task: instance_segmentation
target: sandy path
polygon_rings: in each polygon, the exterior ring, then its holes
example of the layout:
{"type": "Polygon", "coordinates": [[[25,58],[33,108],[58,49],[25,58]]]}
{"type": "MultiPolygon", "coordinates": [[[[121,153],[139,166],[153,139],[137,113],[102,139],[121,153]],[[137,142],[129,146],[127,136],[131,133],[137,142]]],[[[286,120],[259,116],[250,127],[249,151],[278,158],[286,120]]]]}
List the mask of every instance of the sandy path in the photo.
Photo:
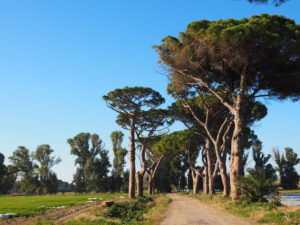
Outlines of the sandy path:
{"type": "Polygon", "coordinates": [[[170,194],[169,196],[172,200],[167,210],[166,216],[164,220],[159,225],[249,225],[252,223],[245,221],[238,217],[228,214],[206,205],[193,198],[185,196],[174,194],[170,194]]]}

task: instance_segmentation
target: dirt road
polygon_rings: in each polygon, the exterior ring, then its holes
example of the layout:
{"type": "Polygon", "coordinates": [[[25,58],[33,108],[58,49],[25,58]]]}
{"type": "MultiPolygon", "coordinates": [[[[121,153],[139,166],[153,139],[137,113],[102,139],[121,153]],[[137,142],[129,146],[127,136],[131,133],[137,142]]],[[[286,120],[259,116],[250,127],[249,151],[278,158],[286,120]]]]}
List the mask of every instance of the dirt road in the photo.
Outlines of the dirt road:
{"type": "Polygon", "coordinates": [[[169,197],[173,200],[170,204],[165,218],[160,225],[248,225],[252,224],[246,221],[245,221],[240,218],[220,211],[204,204],[203,204],[197,200],[190,197],[174,194],[170,194],[169,197]]]}

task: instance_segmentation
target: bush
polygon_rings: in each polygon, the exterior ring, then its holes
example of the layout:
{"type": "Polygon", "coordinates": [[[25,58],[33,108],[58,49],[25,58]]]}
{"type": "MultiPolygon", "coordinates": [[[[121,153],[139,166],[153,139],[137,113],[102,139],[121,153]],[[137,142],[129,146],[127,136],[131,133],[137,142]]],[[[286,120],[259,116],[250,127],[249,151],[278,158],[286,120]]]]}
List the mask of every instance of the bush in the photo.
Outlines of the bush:
{"type": "Polygon", "coordinates": [[[125,221],[139,221],[143,220],[143,214],[146,212],[149,205],[146,205],[150,202],[153,202],[153,198],[149,197],[139,197],[136,202],[132,202],[118,203],[111,206],[109,211],[106,214],[107,217],[116,218],[118,218],[125,221]]]}
{"type": "Polygon", "coordinates": [[[106,215],[109,217],[122,219],[123,220],[130,221],[135,220],[139,221],[143,219],[142,213],[143,215],[144,211],[141,207],[140,207],[138,203],[122,203],[118,204],[114,204],[106,215]]]}
{"type": "Polygon", "coordinates": [[[114,218],[118,218],[122,220],[129,221],[139,221],[143,220],[143,215],[147,210],[147,206],[145,205],[149,202],[153,201],[153,198],[147,197],[140,197],[137,202],[125,203],[120,203],[114,204],[106,214],[106,216],[114,218]]]}
{"type": "Polygon", "coordinates": [[[276,177],[277,176],[274,176],[266,177],[266,171],[260,168],[255,168],[257,169],[248,169],[248,175],[244,177],[239,178],[237,182],[237,185],[242,194],[249,200],[253,202],[265,202],[267,201],[266,197],[272,194],[277,194],[277,186],[275,185],[276,177]]]}

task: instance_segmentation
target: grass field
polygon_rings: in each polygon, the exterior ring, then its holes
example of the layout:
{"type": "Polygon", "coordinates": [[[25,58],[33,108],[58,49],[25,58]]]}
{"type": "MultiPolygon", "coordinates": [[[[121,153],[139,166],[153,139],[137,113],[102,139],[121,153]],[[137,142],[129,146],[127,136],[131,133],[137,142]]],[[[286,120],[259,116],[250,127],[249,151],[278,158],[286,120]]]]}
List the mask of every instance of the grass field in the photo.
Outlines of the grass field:
{"type": "Polygon", "coordinates": [[[122,194],[118,193],[114,194],[99,194],[95,193],[93,194],[75,194],[55,195],[33,196],[0,196],[0,214],[9,213],[15,213],[19,216],[24,216],[35,215],[41,213],[54,207],[69,206],[79,203],[86,202],[88,201],[88,198],[100,198],[104,200],[113,198],[118,197],[122,195],[127,196],[126,194],[122,194]]]}

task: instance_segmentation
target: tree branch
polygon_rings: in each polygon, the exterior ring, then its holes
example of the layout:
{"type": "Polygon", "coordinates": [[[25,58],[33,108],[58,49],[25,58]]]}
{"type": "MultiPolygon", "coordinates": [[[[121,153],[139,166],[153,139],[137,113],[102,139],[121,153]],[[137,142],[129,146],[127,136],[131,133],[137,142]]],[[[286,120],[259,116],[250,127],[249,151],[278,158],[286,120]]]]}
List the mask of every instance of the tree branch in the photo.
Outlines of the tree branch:
{"type": "Polygon", "coordinates": [[[211,87],[208,83],[203,80],[204,79],[199,78],[189,75],[188,75],[182,71],[177,71],[179,72],[183,75],[189,77],[189,78],[199,82],[213,94],[219,99],[222,104],[226,107],[233,113],[234,113],[234,107],[230,104],[228,103],[230,102],[225,101],[225,99],[214,90],[215,89],[211,87]]]}

